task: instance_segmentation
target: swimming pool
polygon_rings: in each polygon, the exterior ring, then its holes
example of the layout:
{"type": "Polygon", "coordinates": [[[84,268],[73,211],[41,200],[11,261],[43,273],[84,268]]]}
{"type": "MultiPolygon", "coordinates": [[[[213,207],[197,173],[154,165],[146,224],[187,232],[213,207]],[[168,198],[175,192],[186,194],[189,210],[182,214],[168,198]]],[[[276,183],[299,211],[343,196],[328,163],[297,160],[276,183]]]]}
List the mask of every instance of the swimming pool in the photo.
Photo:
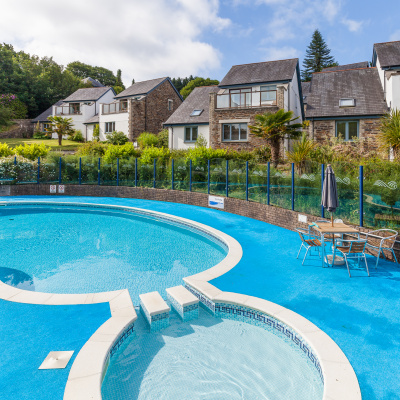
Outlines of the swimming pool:
{"type": "Polygon", "coordinates": [[[0,236],[2,243],[1,250],[0,279],[7,284],[26,290],[51,293],[83,293],[102,292],[128,288],[134,302],[137,302],[139,294],[154,291],[164,292],[165,288],[181,284],[182,278],[205,270],[221,262],[227,256],[228,248],[224,242],[202,229],[170,218],[137,210],[66,204],[10,204],[0,208],[0,236]]]}

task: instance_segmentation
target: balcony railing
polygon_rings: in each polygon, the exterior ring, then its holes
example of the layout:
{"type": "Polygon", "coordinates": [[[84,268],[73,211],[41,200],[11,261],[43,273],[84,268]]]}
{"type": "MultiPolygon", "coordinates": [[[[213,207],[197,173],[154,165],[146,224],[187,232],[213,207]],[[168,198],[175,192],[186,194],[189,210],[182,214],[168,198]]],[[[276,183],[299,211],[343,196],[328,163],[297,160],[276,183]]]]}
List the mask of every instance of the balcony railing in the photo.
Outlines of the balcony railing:
{"type": "Polygon", "coordinates": [[[277,105],[277,90],[271,90],[269,91],[257,91],[236,93],[216,94],[216,109],[241,108],[266,107],[273,106],[277,105]]]}
{"type": "Polygon", "coordinates": [[[81,115],[82,113],[80,109],[75,108],[71,106],[56,106],[55,109],[55,115],[81,115]]]}
{"type": "Polygon", "coordinates": [[[121,113],[128,112],[128,107],[127,103],[123,103],[117,102],[118,103],[104,104],[103,103],[102,114],[108,114],[121,113]]]}

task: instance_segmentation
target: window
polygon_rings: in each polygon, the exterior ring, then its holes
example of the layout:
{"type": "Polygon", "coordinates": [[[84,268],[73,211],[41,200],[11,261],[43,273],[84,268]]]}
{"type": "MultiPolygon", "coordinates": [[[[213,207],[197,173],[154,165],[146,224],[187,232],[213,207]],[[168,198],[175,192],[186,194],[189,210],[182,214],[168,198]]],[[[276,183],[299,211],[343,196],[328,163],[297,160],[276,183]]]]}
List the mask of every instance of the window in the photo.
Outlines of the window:
{"type": "Polygon", "coordinates": [[[50,128],[50,123],[43,123],[43,132],[46,132],[46,129],[50,128]]]}
{"type": "Polygon", "coordinates": [[[105,125],[105,133],[111,133],[115,131],[115,122],[106,122],[105,125]]]}
{"type": "Polygon", "coordinates": [[[345,141],[351,141],[359,137],[359,125],[358,121],[337,121],[336,124],[336,135],[337,137],[341,136],[345,141]]]}
{"type": "Polygon", "coordinates": [[[127,111],[128,107],[128,102],[125,98],[125,100],[120,100],[120,111],[127,111]]]}
{"type": "Polygon", "coordinates": [[[80,114],[80,103],[70,103],[69,106],[69,114],[80,114]]]}
{"type": "Polygon", "coordinates": [[[169,99],[168,100],[168,111],[172,111],[173,109],[173,100],[169,99]]]}
{"type": "Polygon", "coordinates": [[[275,105],[276,103],[277,93],[276,95],[277,86],[275,85],[266,85],[264,86],[260,86],[261,96],[261,104],[264,105],[275,105]]]}
{"type": "Polygon", "coordinates": [[[230,107],[234,108],[239,107],[250,107],[251,105],[251,88],[243,88],[239,89],[230,89],[230,107]]]}
{"type": "Polygon", "coordinates": [[[185,137],[184,141],[187,142],[196,142],[198,134],[198,128],[197,126],[193,126],[191,127],[185,127],[185,137]]]}
{"type": "Polygon", "coordinates": [[[345,99],[340,99],[339,102],[339,107],[354,107],[355,105],[355,99],[347,98],[345,99]]]}
{"type": "Polygon", "coordinates": [[[200,110],[196,109],[189,115],[192,116],[200,116],[203,111],[203,109],[200,110]]]}
{"type": "Polygon", "coordinates": [[[223,124],[222,127],[222,140],[225,141],[247,141],[247,125],[246,123],[244,123],[239,124],[223,124]]]}

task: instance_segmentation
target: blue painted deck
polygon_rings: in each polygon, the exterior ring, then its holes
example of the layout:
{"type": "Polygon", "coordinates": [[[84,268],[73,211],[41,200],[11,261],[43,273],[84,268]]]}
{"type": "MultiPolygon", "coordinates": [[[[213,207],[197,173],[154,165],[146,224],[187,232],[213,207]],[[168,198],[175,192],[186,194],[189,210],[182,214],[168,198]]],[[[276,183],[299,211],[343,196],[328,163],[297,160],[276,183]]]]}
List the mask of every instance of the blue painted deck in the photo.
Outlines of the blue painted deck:
{"type": "MultiPolygon", "coordinates": [[[[140,200],[109,198],[39,197],[26,197],[27,200],[36,199],[62,201],[75,201],[132,206],[164,212],[198,221],[223,231],[237,239],[243,247],[244,255],[239,264],[224,276],[212,281],[219,289],[257,296],[279,304],[299,313],[310,320],[332,337],[348,357],[354,368],[360,383],[363,400],[395,400],[400,398],[400,267],[392,263],[381,261],[376,271],[374,267],[374,258],[369,259],[371,277],[368,278],[364,268],[352,270],[353,277],[349,279],[346,267],[322,268],[320,259],[308,260],[304,266],[295,258],[300,244],[297,233],[258,221],[220,211],[171,203],[140,200]]],[[[2,200],[21,199],[7,197],[2,200]]]]}

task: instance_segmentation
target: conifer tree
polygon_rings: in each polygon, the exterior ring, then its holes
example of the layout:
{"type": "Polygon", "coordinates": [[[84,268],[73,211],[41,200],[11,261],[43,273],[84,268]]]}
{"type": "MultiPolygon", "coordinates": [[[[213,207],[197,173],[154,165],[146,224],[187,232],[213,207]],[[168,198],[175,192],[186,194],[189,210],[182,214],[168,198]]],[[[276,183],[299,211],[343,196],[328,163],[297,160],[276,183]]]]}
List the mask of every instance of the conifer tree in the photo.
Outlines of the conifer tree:
{"type": "Polygon", "coordinates": [[[117,73],[115,86],[119,86],[123,88],[124,90],[125,88],[125,87],[122,81],[122,76],[121,78],[122,73],[120,68],[119,70],[118,68],[117,73]]]}
{"type": "Polygon", "coordinates": [[[318,29],[313,32],[312,39],[306,51],[306,55],[303,62],[302,79],[304,81],[311,81],[311,74],[314,72],[320,72],[324,68],[330,67],[338,65],[333,56],[330,55],[331,50],[329,49],[322,36],[318,29]]]}

